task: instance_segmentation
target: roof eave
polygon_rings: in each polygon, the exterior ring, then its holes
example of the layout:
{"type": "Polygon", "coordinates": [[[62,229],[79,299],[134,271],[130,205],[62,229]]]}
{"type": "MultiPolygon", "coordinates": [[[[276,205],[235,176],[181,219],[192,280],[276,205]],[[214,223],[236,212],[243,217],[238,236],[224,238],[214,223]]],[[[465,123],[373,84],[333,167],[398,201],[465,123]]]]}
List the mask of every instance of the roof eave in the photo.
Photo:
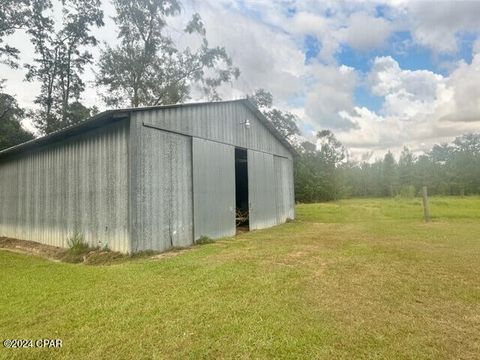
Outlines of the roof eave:
{"type": "MultiPolygon", "coordinates": [[[[42,137],[31,140],[0,151],[0,159],[7,156],[14,154],[21,151],[33,149],[53,142],[59,140],[63,140],[67,138],[89,130],[104,126],[106,122],[122,119],[129,117],[132,112],[171,108],[186,106],[196,106],[208,104],[208,102],[200,103],[177,104],[138,108],[132,108],[109,110],[105,111],[77,124],[59,130],[42,137]]],[[[237,100],[220,101],[219,103],[240,102],[247,106],[272,134],[276,138],[287,148],[292,155],[297,156],[298,152],[294,148],[278,131],[256,106],[248,99],[239,99],[237,100]]]]}
{"type": "Polygon", "coordinates": [[[114,120],[120,120],[129,116],[129,112],[120,112],[116,110],[107,110],[77,124],[67,127],[46,135],[11,147],[0,151],[0,158],[16,153],[16,152],[28,150],[42,146],[58,140],[62,140],[86,131],[94,129],[103,126],[107,122],[114,120]]]}

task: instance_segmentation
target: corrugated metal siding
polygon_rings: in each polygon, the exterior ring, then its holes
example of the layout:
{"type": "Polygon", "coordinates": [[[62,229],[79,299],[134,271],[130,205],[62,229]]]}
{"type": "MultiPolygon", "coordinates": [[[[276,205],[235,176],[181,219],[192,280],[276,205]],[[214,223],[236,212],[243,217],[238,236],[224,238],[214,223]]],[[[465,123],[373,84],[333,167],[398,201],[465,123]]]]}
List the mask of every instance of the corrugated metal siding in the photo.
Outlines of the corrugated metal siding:
{"type": "Polygon", "coordinates": [[[288,219],[295,219],[295,193],[294,188],[295,190],[294,183],[294,165],[293,160],[287,159],[289,160],[283,160],[287,163],[286,167],[287,169],[285,175],[286,179],[286,184],[284,184],[285,193],[287,194],[288,200],[287,207],[288,205],[287,216],[288,219]]]}
{"type": "Polygon", "coordinates": [[[21,154],[14,158],[5,159],[0,162],[0,235],[63,247],[67,247],[67,238],[71,236],[75,229],[84,234],[86,241],[92,245],[98,245],[99,240],[113,250],[125,252],[130,251],[128,228],[128,146],[129,129],[126,120],[116,124],[78,136],[60,143],[56,143],[34,152],[21,154]]]}
{"type": "Polygon", "coordinates": [[[292,173],[293,169],[292,161],[286,158],[275,156],[274,155],[275,178],[276,210],[277,209],[277,224],[283,223],[288,219],[294,219],[294,202],[293,179],[292,173]]]}
{"type": "Polygon", "coordinates": [[[210,141],[193,138],[193,183],[194,205],[194,224],[195,240],[199,239],[203,235],[214,239],[226,236],[234,236],[236,231],[235,218],[235,147],[210,141]]]}
{"type": "Polygon", "coordinates": [[[135,156],[130,160],[136,164],[132,168],[132,179],[133,183],[131,196],[132,206],[132,238],[134,251],[150,249],[162,251],[174,247],[190,246],[193,242],[192,163],[192,152],[191,137],[184,136],[133,124],[136,137],[135,144],[135,156]]]}
{"type": "Polygon", "coordinates": [[[132,113],[132,119],[150,126],[191,136],[255,150],[290,158],[291,154],[283,144],[270,132],[243,103],[215,103],[198,106],[192,106],[140,111],[132,113]],[[250,122],[251,126],[248,130],[244,124],[247,118],[250,122]]]}
{"type": "Polygon", "coordinates": [[[249,193],[249,225],[251,230],[257,229],[261,229],[276,225],[277,221],[276,192],[275,194],[275,180],[274,157],[273,155],[251,150],[248,150],[248,171],[249,193]]]}

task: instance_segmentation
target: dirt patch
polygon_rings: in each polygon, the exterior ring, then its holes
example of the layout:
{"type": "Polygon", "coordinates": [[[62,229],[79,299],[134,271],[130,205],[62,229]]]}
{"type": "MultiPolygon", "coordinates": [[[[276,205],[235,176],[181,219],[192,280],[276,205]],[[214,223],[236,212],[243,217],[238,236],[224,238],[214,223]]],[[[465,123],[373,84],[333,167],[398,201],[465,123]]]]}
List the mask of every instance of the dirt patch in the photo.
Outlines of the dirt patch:
{"type": "Polygon", "coordinates": [[[83,259],[83,263],[90,265],[107,265],[116,263],[124,261],[130,258],[130,256],[117,252],[98,249],[90,251],[85,255],[83,259]]]}
{"type": "Polygon", "coordinates": [[[86,265],[108,265],[117,264],[123,262],[149,258],[158,260],[165,259],[177,256],[193,249],[200,245],[194,245],[190,247],[182,248],[175,248],[165,252],[151,251],[152,250],[138,252],[131,254],[125,254],[105,249],[93,248],[87,248],[84,250],[62,248],[43,244],[32,241],[22,240],[5,237],[0,237],[0,249],[31,255],[39,256],[52,261],[71,263],[82,263],[86,265]]]}
{"type": "Polygon", "coordinates": [[[174,257],[184,253],[193,249],[193,247],[189,247],[187,248],[183,248],[173,249],[169,251],[157,254],[151,257],[154,259],[164,259],[174,257]]]}
{"type": "Polygon", "coordinates": [[[5,237],[0,237],[0,249],[3,249],[21,253],[37,255],[55,261],[59,261],[67,254],[69,250],[64,248],[42,244],[36,242],[16,239],[5,237]]]}
{"type": "Polygon", "coordinates": [[[246,233],[250,231],[248,225],[240,225],[242,226],[237,226],[236,231],[236,235],[240,235],[246,233]]]}
{"type": "Polygon", "coordinates": [[[32,241],[22,240],[4,237],[0,237],[0,249],[31,255],[35,255],[54,261],[58,261],[70,263],[83,263],[87,265],[107,265],[116,263],[127,260],[133,257],[137,258],[142,257],[137,255],[132,256],[108,250],[87,248],[84,252],[74,252],[70,249],[62,248],[43,244],[32,241]]]}

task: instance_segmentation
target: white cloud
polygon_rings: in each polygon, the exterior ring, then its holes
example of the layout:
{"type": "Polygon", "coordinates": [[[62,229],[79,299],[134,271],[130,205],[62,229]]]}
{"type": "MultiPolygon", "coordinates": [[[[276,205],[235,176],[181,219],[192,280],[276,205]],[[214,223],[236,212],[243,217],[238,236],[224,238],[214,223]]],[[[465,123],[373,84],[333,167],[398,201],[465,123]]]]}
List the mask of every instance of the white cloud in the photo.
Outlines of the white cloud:
{"type": "Polygon", "coordinates": [[[241,69],[240,79],[233,84],[233,89],[229,84],[223,87],[223,96],[228,99],[233,94],[237,97],[252,93],[257,88],[264,88],[270,90],[281,106],[286,106],[289,98],[301,91],[306,70],[304,66],[304,55],[302,50],[290,35],[259,22],[236,9],[221,3],[194,2],[191,9],[186,11],[198,11],[204,20],[209,40],[211,46],[224,46],[236,65],[241,69]]]}
{"type": "Polygon", "coordinates": [[[362,153],[372,149],[379,151],[383,151],[384,149],[398,146],[398,142],[404,140],[398,138],[404,133],[403,124],[393,117],[383,117],[364,107],[356,107],[350,112],[341,112],[340,115],[356,125],[356,127],[346,131],[342,131],[337,134],[339,140],[348,146],[353,153],[362,153]]]}
{"type": "Polygon", "coordinates": [[[432,102],[439,96],[439,92],[444,89],[444,78],[440,75],[430,71],[422,70],[411,71],[409,70],[402,70],[397,62],[391,56],[385,57],[376,57],[373,67],[369,75],[369,81],[371,88],[373,94],[384,97],[383,113],[389,115],[393,115],[405,118],[411,117],[419,113],[430,111],[432,102]]]}
{"type": "Polygon", "coordinates": [[[477,121],[480,121],[480,52],[473,57],[471,64],[466,63],[465,61],[461,60],[457,69],[453,72],[449,78],[449,85],[453,87],[455,92],[454,98],[457,111],[461,111],[476,115],[478,119],[477,121]]]}
{"type": "Polygon", "coordinates": [[[304,34],[308,33],[320,35],[328,30],[329,26],[327,19],[323,16],[312,13],[301,11],[296,14],[291,21],[291,30],[295,33],[300,34],[304,34]]]}
{"type": "Polygon", "coordinates": [[[341,42],[348,44],[355,49],[363,51],[371,50],[383,46],[393,31],[393,27],[390,22],[382,18],[375,17],[364,12],[357,12],[350,16],[347,27],[341,28],[338,32],[338,37],[341,42]]]}
{"type": "Polygon", "coordinates": [[[347,44],[356,50],[367,51],[382,47],[395,29],[391,22],[377,16],[366,5],[360,12],[356,7],[353,11],[350,6],[343,4],[339,8],[333,7],[337,11],[332,11],[332,15],[326,16],[324,12],[317,13],[313,13],[305,11],[300,11],[294,15],[292,19],[284,19],[284,27],[296,35],[302,35],[306,34],[315,35],[321,44],[321,48],[318,57],[321,61],[331,64],[336,63],[335,56],[341,48],[341,44],[347,44]]]}
{"type": "Polygon", "coordinates": [[[312,85],[308,87],[307,92],[305,106],[305,115],[308,116],[309,122],[316,127],[334,129],[342,129],[349,128],[354,125],[348,118],[344,118],[339,115],[340,111],[348,111],[354,108],[354,90],[357,84],[357,73],[353,68],[342,65],[340,67],[316,63],[318,64],[312,65],[312,73],[315,80],[312,85]]]}
{"type": "Polygon", "coordinates": [[[416,42],[420,44],[428,47],[438,52],[456,52],[459,47],[459,40],[458,35],[463,32],[468,31],[478,32],[480,29],[480,22],[477,15],[480,14],[480,1],[412,1],[405,5],[408,17],[410,21],[410,28],[416,42]]]}
{"type": "Polygon", "coordinates": [[[391,57],[379,57],[375,59],[369,78],[370,89],[375,95],[384,97],[384,104],[379,113],[357,106],[353,110],[340,112],[340,116],[356,126],[338,132],[338,138],[358,154],[375,149],[378,155],[389,149],[398,153],[404,145],[411,147],[415,152],[429,149],[433,144],[449,141],[455,137],[468,132],[480,131],[480,92],[477,85],[480,81],[480,55],[476,55],[470,65],[461,60],[457,65],[457,69],[448,77],[425,70],[414,71],[401,69],[398,63],[391,57]]]}

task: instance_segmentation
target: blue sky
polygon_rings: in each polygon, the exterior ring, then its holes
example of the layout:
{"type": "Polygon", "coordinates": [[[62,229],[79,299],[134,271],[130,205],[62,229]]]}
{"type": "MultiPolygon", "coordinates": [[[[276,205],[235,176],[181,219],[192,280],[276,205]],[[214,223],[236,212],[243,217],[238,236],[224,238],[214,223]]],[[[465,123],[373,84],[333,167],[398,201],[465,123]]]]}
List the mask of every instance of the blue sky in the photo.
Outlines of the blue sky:
{"type": "MultiPolygon", "coordinates": [[[[472,62],[473,47],[479,35],[471,32],[457,34],[459,48],[457,52],[439,53],[425,45],[417,44],[409,31],[392,32],[383,46],[379,48],[363,50],[357,50],[348,44],[341,44],[335,56],[338,63],[354,68],[363,76],[371,71],[375,58],[387,56],[393,57],[403,70],[427,70],[447,77],[451,69],[445,65],[463,60],[468,63],[472,62]]],[[[355,89],[355,104],[377,112],[381,109],[383,101],[382,97],[374,95],[365,84],[359,84],[355,89]]],[[[304,38],[305,64],[316,60],[322,47],[321,40],[313,34],[306,34],[304,38]]],[[[383,14],[389,7],[385,5],[377,6],[376,18],[383,18],[383,14]]]]}
{"type": "MultiPolygon", "coordinates": [[[[220,93],[224,99],[242,98],[261,87],[273,93],[275,106],[296,114],[304,137],[313,141],[315,130],[330,129],[354,154],[372,153],[376,156],[387,150],[398,152],[405,144],[417,152],[427,151],[434,143],[446,142],[463,133],[480,131],[480,20],[480,2],[450,1],[435,2],[398,0],[361,2],[357,1],[270,0],[183,0],[183,13],[169,22],[168,30],[180,47],[194,47],[198,45],[195,39],[186,37],[182,31],[192,14],[198,12],[204,21],[210,46],[224,46],[242,72],[238,80],[221,88],[220,93]]],[[[9,92],[15,94],[20,104],[27,108],[35,107],[33,100],[38,93],[39,85],[34,83],[24,86],[25,69],[11,70],[0,65],[0,71],[7,80],[6,87],[9,92]]],[[[105,0],[101,3],[105,13],[106,26],[93,32],[102,44],[115,44],[118,30],[111,19],[115,12],[111,2],[105,0]]],[[[83,74],[87,87],[82,99],[86,104],[105,109],[100,96],[102,90],[92,86],[96,69],[94,65],[83,74]]],[[[33,57],[32,47],[26,35],[19,33],[12,38],[22,52],[22,61],[28,63],[33,57]]],[[[191,101],[203,100],[202,95],[194,89],[191,101]]],[[[100,49],[91,49],[94,59],[98,59],[100,49]]]]}

